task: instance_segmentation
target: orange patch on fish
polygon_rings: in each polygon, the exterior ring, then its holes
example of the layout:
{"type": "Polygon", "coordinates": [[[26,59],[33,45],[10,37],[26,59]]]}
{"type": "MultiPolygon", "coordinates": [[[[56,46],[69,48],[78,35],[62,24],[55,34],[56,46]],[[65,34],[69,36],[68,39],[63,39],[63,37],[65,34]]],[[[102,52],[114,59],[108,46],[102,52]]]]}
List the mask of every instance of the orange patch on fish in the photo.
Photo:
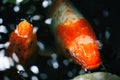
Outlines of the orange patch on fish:
{"type": "MultiPolygon", "coordinates": [[[[84,19],[79,19],[79,20],[73,23],[72,22],[68,24],[65,23],[67,22],[65,22],[61,24],[56,28],[56,32],[55,33],[57,34],[55,34],[58,39],[59,42],[62,47],[63,51],[65,51],[66,48],[67,50],[71,56],[74,61],[78,64],[82,65],[82,68],[85,69],[93,69],[98,67],[101,63],[99,52],[98,47],[99,49],[98,43],[96,41],[96,37],[91,27],[88,22],[84,19]]],[[[66,52],[64,52],[65,53],[66,55],[66,52]]]]}

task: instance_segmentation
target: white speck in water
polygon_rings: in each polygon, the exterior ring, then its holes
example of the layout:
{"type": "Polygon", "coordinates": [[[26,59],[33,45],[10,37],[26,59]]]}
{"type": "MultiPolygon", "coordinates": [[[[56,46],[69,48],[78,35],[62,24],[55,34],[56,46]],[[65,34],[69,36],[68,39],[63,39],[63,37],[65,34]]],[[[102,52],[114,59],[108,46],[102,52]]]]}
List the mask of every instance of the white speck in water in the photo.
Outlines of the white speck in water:
{"type": "Polygon", "coordinates": [[[97,25],[101,24],[100,23],[100,21],[99,20],[95,18],[94,20],[93,18],[94,23],[97,25]]]}
{"type": "Polygon", "coordinates": [[[110,33],[107,29],[105,32],[105,37],[107,41],[110,37],[110,33]]]}
{"type": "Polygon", "coordinates": [[[52,62],[50,58],[48,61],[47,59],[47,64],[50,66],[52,66],[52,62]]]}
{"type": "Polygon", "coordinates": [[[6,76],[4,76],[4,80],[11,80],[6,76]]]}
{"type": "Polygon", "coordinates": [[[57,57],[57,55],[58,54],[55,53],[51,54],[51,57],[54,59],[58,58],[57,57]]]}
{"type": "Polygon", "coordinates": [[[30,69],[34,74],[38,74],[39,72],[39,70],[37,66],[34,65],[30,67],[30,69]]]}
{"type": "Polygon", "coordinates": [[[59,64],[56,59],[57,59],[57,55],[58,54],[55,53],[51,54],[52,59],[51,62],[52,60],[52,65],[54,69],[57,69],[59,66],[59,64]]]}
{"type": "Polygon", "coordinates": [[[42,5],[45,9],[49,4],[50,3],[46,0],[44,0],[42,4],[42,5]]]}
{"type": "Polygon", "coordinates": [[[43,73],[42,74],[41,72],[40,77],[42,80],[46,80],[47,78],[47,74],[43,73]]]}
{"type": "Polygon", "coordinates": [[[19,19],[22,21],[28,21],[24,18],[19,19]]]}
{"type": "Polygon", "coordinates": [[[14,66],[14,62],[11,57],[8,57],[10,65],[10,66],[14,66]]]}
{"type": "Polygon", "coordinates": [[[103,15],[104,17],[108,17],[109,16],[109,12],[107,10],[103,10],[103,15]]]}
{"type": "Polygon", "coordinates": [[[5,43],[4,46],[6,49],[7,49],[10,43],[9,41],[5,43]]]}
{"type": "Polygon", "coordinates": [[[5,50],[1,50],[0,53],[0,71],[3,71],[10,68],[9,58],[5,56],[5,50]]]}
{"type": "Polygon", "coordinates": [[[56,69],[60,66],[59,65],[57,61],[53,61],[52,64],[53,64],[53,68],[56,69]]]}
{"type": "Polygon", "coordinates": [[[0,44],[0,48],[7,48],[9,46],[9,42],[7,42],[3,44],[0,44]]]}
{"type": "Polygon", "coordinates": [[[0,44],[0,48],[4,48],[4,44],[0,44]]]}
{"type": "Polygon", "coordinates": [[[9,24],[10,29],[13,30],[15,29],[15,25],[13,24],[9,24]]]}
{"type": "Polygon", "coordinates": [[[40,15],[35,15],[33,16],[32,16],[30,20],[32,20],[36,21],[40,20],[41,16],[40,18],[40,15]]]}
{"type": "Polygon", "coordinates": [[[18,71],[25,71],[24,67],[20,64],[17,64],[16,67],[18,71]]]}
{"type": "Polygon", "coordinates": [[[22,75],[24,77],[28,77],[28,75],[25,71],[22,75]]]}
{"type": "Polygon", "coordinates": [[[4,64],[3,64],[6,69],[9,69],[10,67],[10,65],[8,57],[4,57],[4,64]]]}
{"type": "Polygon", "coordinates": [[[7,33],[8,31],[6,27],[4,25],[0,25],[0,32],[3,33],[7,33]]]}
{"type": "Polygon", "coordinates": [[[13,9],[14,11],[15,12],[19,12],[20,8],[17,4],[16,7],[15,5],[13,9]]]}
{"type": "Polygon", "coordinates": [[[0,50],[0,57],[4,57],[5,55],[5,50],[0,50]]]}
{"type": "Polygon", "coordinates": [[[5,55],[5,50],[3,49],[1,50],[0,51],[0,57],[4,57],[5,55]]]}
{"type": "Polygon", "coordinates": [[[31,80],[39,80],[37,76],[33,76],[32,75],[31,80]]]}
{"type": "Polygon", "coordinates": [[[38,27],[33,27],[33,33],[36,33],[38,31],[38,27]]]}
{"type": "Polygon", "coordinates": [[[6,70],[3,64],[5,62],[3,60],[5,59],[2,57],[0,57],[0,71],[2,71],[6,70]]]}
{"type": "Polygon", "coordinates": [[[16,0],[16,4],[20,4],[23,0],[16,0]]]}
{"type": "Polygon", "coordinates": [[[3,19],[1,17],[0,19],[0,24],[2,24],[3,23],[3,19]]]}
{"type": "Polygon", "coordinates": [[[3,5],[4,4],[8,2],[8,0],[2,0],[3,5]]]}
{"type": "Polygon", "coordinates": [[[17,53],[13,53],[12,56],[13,60],[18,63],[19,61],[19,59],[17,55],[15,54],[17,53]]]}
{"type": "Polygon", "coordinates": [[[49,18],[45,20],[46,25],[47,24],[51,24],[52,20],[52,18],[49,18]]]}
{"type": "Polygon", "coordinates": [[[64,65],[67,66],[69,65],[69,61],[66,59],[64,59],[63,62],[64,65]]]}
{"type": "Polygon", "coordinates": [[[2,40],[2,36],[0,34],[0,40],[2,40]]]}
{"type": "Polygon", "coordinates": [[[45,0],[42,2],[42,6],[45,8],[52,4],[52,0],[45,0]]]}
{"type": "Polygon", "coordinates": [[[45,50],[45,46],[42,42],[38,41],[37,43],[40,50],[45,50]]]}
{"type": "Polygon", "coordinates": [[[73,76],[73,72],[72,71],[68,71],[68,74],[67,72],[68,77],[72,78],[71,77],[73,76]]]}

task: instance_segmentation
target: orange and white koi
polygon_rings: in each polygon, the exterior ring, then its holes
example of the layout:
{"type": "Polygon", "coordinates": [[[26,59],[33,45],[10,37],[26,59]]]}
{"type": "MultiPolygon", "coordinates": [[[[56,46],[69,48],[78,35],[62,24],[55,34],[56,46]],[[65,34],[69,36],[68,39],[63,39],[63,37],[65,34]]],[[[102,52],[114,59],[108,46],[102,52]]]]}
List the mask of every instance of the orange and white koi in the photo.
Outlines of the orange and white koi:
{"type": "Polygon", "coordinates": [[[17,25],[16,29],[12,32],[9,40],[10,44],[8,47],[7,51],[7,55],[10,56],[12,56],[14,52],[16,54],[18,58],[20,63],[22,64],[26,63],[26,62],[30,57],[35,50],[37,46],[37,38],[36,34],[33,30],[33,25],[28,22],[25,20],[23,21],[22,21],[17,25]]]}
{"type": "Polygon", "coordinates": [[[91,26],[88,22],[83,16],[80,12],[77,11],[77,10],[72,4],[65,0],[56,0],[53,4],[51,8],[52,10],[52,27],[53,33],[54,33],[57,40],[58,46],[59,44],[64,54],[70,54],[73,60],[74,61],[78,64],[82,66],[83,69],[90,69],[88,70],[94,69],[100,66],[102,62],[100,57],[99,50],[99,45],[98,45],[96,36],[91,26]]]}

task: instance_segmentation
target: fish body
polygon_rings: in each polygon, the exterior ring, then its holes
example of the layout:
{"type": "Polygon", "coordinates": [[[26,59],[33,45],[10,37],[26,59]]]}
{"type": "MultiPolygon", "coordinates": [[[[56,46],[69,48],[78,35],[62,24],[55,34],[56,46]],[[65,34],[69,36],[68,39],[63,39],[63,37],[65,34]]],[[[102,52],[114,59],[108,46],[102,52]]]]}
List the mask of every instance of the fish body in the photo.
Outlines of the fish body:
{"type": "Polygon", "coordinates": [[[52,30],[54,34],[57,41],[57,46],[61,45],[60,46],[60,47],[65,55],[70,55],[74,62],[82,66],[83,69],[94,69],[98,67],[102,63],[100,58],[99,49],[99,45],[98,45],[96,36],[91,26],[88,22],[78,10],[70,3],[66,0],[56,0],[53,4],[51,8],[52,14],[51,12],[52,20],[52,30]]]}
{"type": "Polygon", "coordinates": [[[25,20],[23,21],[22,21],[18,24],[16,28],[11,34],[9,40],[10,44],[7,49],[7,54],[8,56],[12,56],[14,52],[16,54],[19,60],[19,62],[23,64],[26,63],[26,62],[30,57],[35,50],[36,50],[37,44],[37,37],[35,32],[33,32],[33,25],[28,22],[25,20]]]}

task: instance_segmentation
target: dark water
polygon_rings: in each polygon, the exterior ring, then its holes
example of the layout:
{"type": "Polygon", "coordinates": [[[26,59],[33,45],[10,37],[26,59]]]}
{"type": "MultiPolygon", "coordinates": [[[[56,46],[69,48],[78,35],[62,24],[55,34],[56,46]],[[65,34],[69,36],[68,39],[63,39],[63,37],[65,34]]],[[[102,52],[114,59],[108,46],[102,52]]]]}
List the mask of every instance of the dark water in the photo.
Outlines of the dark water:
{"type": "MultiPolygon", "coordinates": [[[[1,0],[0,3],[0,27],[2,26],[3,27],[7,29],[3,31],[5,32],[0,32],[0,44],[6,44],[6,42],[8,42],[10,34],[15,28],[17,24],[22,20],[20,19],[25,19],[32,23],[34,26],[38,28],[37,34],[38,40],[42,45],[42,49],[46,50],[50,50],[49,51],[50,56],[37,56],[35,61],[31,65],[27,67],[27,70],[25,67],[25,72],[23,71],[19,71],[17,70],[17,66],[23,66],[18,64],[13,66],[9,68],[4,68],[6,69],[1,68],[2,64],[1,62],[0,65],[0,79],[3,80],[53,80],[67,80],[72,78],[78,75],[81,68],[81,67],[70,61],[63,56],[58,56],[55,47],[55,41],[50,29],[50,25],[51,24],[44,22],[50,18],[48,14],[49,7],[52,3],[52,1],[48,0],[48,6],[43,6],[44,2],[44,0],[31,0],[24,4],[20,3],[21,4],[17,4],[6,2],[1,0]]],[[[107,71],[115,74],[120,76],[120,38],[119,34],[120,34],[119,28],[120,24],[119,25],[120,18],[119,14],[120,14],[119,8],[119,4],[118,0],[117,1],[109,0],[71,0],[71,1],[74,5],[84,16],[90,23],[92,25],[98,39],[102,44],[102,46],[100,50],[100,54],[103,61],[104,66],[106,67],[107,71]]],[[[5,47],[0,47],[0,54],[4,53],[5,49],[5,47]]],[[[28,62],[32,62],[32,58],[31,60],[28,62]]],[[[1,29],[3,29],[4,28],[0,28],[1,29]]]]}

